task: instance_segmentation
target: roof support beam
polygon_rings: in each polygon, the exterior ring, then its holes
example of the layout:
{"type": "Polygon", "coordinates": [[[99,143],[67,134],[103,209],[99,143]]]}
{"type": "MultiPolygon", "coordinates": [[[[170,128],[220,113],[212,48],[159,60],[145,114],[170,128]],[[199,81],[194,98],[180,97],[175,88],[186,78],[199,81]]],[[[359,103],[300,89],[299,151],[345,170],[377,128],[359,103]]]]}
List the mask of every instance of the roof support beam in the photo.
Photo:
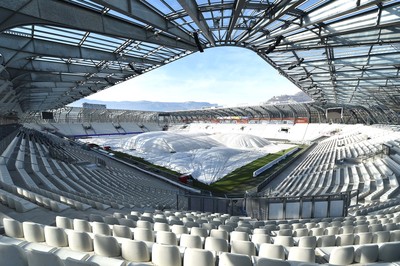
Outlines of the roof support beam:
{"type": "Polygon", "coordinates": [[[93,32],[104,35],[136,40],[154,43],[159,45],[182,49],[186,50],[197,51],[197,46],[186,43],[161,33],[157,35],[141,26],[126,22],[107,15],[102,15],[98,12],[87,9],[62,1],[34,0],[22,0],[20,1],[0,1],[0,31],[23,25],[40,24],[54,25],[60,27],[72,28],[84,31],[93,32]],[[53,12],[56,10],[62,10],[62,12],[53,12]],[[25,5],[24,7],[20,9],[21,5],[25,5]],[[13,12],[17,12],[10,16],[13,12]]]}
{"type": "Polygon", "coordinates": [[[205,19],[202,14],[199,10],[197,4],[194,0],[177,0],[179,3],[191,18],[193,21],[202,32],[202,33],[210,43],[213,46],[215,46],[215,41],[211,31],[210,30],[209,26],[207,24],[205,19]]]}
{"type": "Polygon", "coordinates": [[[169,33],[175,36],[179,39],[193,45],[196,45],[194,41],[192,36],[177,27],[177,26],[166,19],[161,15],[157,13],[152,9],[151,9],[141,1],[137,0],[92,0],[92,1],[109,8],[117,11],[125,15],[135,19],[152,26],[153,27],[169,33]]]}
{"type": "Polygon", "coordinates": [[[244,0],[236,0],[234,6],[234,8],[232,16],[230,20],[225,40],[227,41],[231,39],[231,35],[234,28],[238,19],[240,14],[241,14],[242,10],[245,5],[246,1],[244,0]]]}

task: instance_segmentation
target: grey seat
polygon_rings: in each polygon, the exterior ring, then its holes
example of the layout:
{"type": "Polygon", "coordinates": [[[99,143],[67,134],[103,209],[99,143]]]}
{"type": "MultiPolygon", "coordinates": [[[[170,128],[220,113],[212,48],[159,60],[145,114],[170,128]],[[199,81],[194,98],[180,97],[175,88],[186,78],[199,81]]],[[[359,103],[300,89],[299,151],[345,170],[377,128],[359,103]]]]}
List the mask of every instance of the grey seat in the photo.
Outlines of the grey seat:
{"type": "Polygon", "coordinates": [[[378,245],[374,244],[372,245],[363,245],[356,248],[355,253],[354,261],[357,263],[365,264],[366,263],[372,263],[377,261],[378,259],[379,253],[379,249],[378,245]]]}
{"type": "Polygon", "coordinates": [[[335,247],[330,254],[329,258],[329,262],[330,264],[339,265],[348,265],[352,263],[354,259],[354,247],[352,246],[346,246],[342,247],[335,247]]]}

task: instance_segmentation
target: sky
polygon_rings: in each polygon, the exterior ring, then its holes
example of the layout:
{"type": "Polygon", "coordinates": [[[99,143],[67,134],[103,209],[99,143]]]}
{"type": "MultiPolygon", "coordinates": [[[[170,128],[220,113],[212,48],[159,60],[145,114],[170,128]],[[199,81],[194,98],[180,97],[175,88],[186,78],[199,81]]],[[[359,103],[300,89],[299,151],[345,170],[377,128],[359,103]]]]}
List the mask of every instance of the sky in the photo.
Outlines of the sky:
{"type": "Polygon", "coordinates": [[[105,90],[87,97],[86,99],[108,101],[138,101],[145,100],[149,101],[172,102],[201,101],[217,104],[223,106],[256,105],[266,101],[273,96],[288,94],[293,94],[300,91],[297,87],[281,75],[255,53],[247,49],[234,47],[218,47],[204,50],[204,53],[195,53],[180,59],[105,90]]]}

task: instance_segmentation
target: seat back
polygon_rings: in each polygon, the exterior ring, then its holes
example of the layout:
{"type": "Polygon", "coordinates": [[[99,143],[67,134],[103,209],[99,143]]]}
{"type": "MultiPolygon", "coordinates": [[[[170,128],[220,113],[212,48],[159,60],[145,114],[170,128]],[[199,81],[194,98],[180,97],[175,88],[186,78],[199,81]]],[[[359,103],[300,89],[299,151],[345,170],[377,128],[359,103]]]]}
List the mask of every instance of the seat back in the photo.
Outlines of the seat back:
{"type": "Polygon", "coordinates": [[[315,248],[317,244],[316,236],[303,236],[305,237],[300,237],[298,242],[298,246],[300,247],[307,248],[315,248]]]}
{"type": "Polygon", "coordinates": [[[66,217],[60,216],[56,216],[56,226],[61,228],[68,229],[73,229],[73,223],[71,219],[66,217]]]}
{"type": "Polygon", "coordinates": [[[294,240],[292,236],[276,236],[274,240],[274,244],[279,245],[285,246],[286,247],[290,247],[294,246],[294,240]]]}
{"type": "Polygon", "coordinates": [[[227,231],[218,229],[212,229],[210,232],[210,237],[221,238],[227,240],[229,240],[229,233],[227,231]]]}
{"type": "Polygon", "coordinates": [[[378,231],[373,233],[372,243],[382,243],[389,242],[390,238],[390,232],[388,231],[378,231]]]}
{"type": "Polygon", "coordinates": [[[379,249],[378,245],[374,244],[372,245],[363,245],[358,247],[355,251],[354,262],[363,264],[376,262],[378,259],[379,253],[379,249]]]}
{"type": "Polygon", "coordinates": [[[0,265],[15,266],[28,266],[28,262],[27,257],[24,250],[20,247],[15,245],[11,245],[0,243],[0,265]]]}
{"type": "Polygon", "coordinates": [[[74,231],[83,232],[92,232],[92,230],[91,226],[88,221],[79,219],[74,219],[73,221],[73,225],[74,231]]]}
{"type": "Polygon", "coordinates": [[[202,242],[201,237],[196,235],[182,234],[180,237],[180,246],[190,248],[202,248],[202,242]]]}
{"type": "Polygon", "coordinates": [[[117,257],[121,256],[121,249],[117,241],[114,237],[110,236],[103,235],[99,235],[95,234],[94,237],[93,241],[94,245],[94,250],[95,254],[102,256],[111,257],[117,257]]]}
{"type": "Polygon", "coordinates": [[[178,243],[177,238],[175,234],[176,233],[171,232],[159,231],[156,235],[156,243],[162,244],[173,245],[177,245],[178,243]]]}
{"type": "Polygon", "coordinates": [[[111,234],[111,230],[109,226],[109,224],[101,222],[93,222],[92,225],[92,232],[95,234],[106,235],[110,236],[111,234]]]}
{"type": "Polygon", "coordinates": [[[255,256],[256,254],[256,250],[255,245],[254,243],[249,241],[244,241],[236,240],[231,242],[231,253],[248,255],[249,256],[255,256]]]}
{"type": "Polygon", "coordinates": [[[264,257],[272,259],[276,259],[283,260],[285,259],[285,254],[284,247],[281,245],[264,243],[260,245],[259,253],[259,257],[264,257]]]}
{"type": "Polygon", "coordinates": [[[215,265],[215,258],[212,252],[208,250],[204,250],[195,248],[186,248],[184,252],[183,262],[183,266],[190,266],[194,265],[199,266],[206,266],[215,265]]]}
{"type": "Polygon", "coordinates": [[[5,235],[15,238],[24,238],[24,233],[22,223],[16,220],[8,218],[4,218],[3,220],[3,224],[5,232],[5,235]]]}
{"type": "Polygon", "coordinates": [[[125,238],[131,239],[133,238],[133,234],[130,228],[124,225],[113,225],[113,229],[112,230],[113,236],[125,238]]]}
{"type": "Polygon", "coordinates": [[[315,261],[315,249],[313,248],[293,247],[289,250],[288,260],[294,261],[298,261],[314,263],[315,261]]]}
{"type": "Polygon", "coordinates": [[[47,246],[48,245],[58,247],[67,247],[68,245],[68,238],[63,228],[61,228],[50,226],[45,226],[44,229],[44,233],[47,246]]]}
{"type": "Polygon", "coordinates": [[[35,251],[34,249],[27,252],[27,257],[29,264],[29,266],[64,266],[64,264],[58,256],[52,253],[48,252],[44,252],[36,250],[35,251]]]}
{"type": "Polygon", "coordinates": [[[236,254],[224,252],[219,257],[219,265],[224,266],[238,266],[236,265],[245,266],[253,266],[253,264],[249,256],[240,254],[236,254]]]}
{"type": "Polygon", "coordinates": [[[346,246],[342,247],[335,247],[332,251],[329,257],[329,262],[330,264],[341,265],[348,265],[352,263],[354,259],[354,247],[352,246],[346,246]]]}
{"type": "Polygon", "coordinates": [[[68,233],[68,241],[70,249],[77,251],[84,252],[89,252],[93,251],[93,241],[89,234],[86,232],[71,231],[69,232],[68,233]]]}
{"type": "Polygon", "coordinates": [[[363,233],[359,233],[355,234],[354,243],[356,245],[367,244],[372,243],[373,234],[370,232],[361,232],[363,233]]]}
{"type": "Polygon", "coordinates": [[[336,242],[336,238],[335,235],[322,235],[324,236],[320,236],[317,240],[317,247],[324,247],[335,246],[336,242]]]}
{"type": "Polygon", "coordinates": [[[121,242],[121,254],[123,259],[134,262],[149,262],[150,260],[150,254],[147,245],[142,241],[127,239],[127,240],[121,242]]]}
{"type": "Polygon", "coordinates": [[[180,252],[177,246],[169,245],[163,245],[155,243],[152,247],[152,261],[155,265],[162,266],[181,266],[181,259],[180,252]]]}
{"type": "Polygon", "coordinates": [[[44,242],[45,240],[43,225],[35,223],[31,222],[23,222],[22,227],[23,225],[24,237],[25,239],[30,242],[44,242]]]}
{"type": "Polygon", "coordinates": [[[228,252],[228,241],[224,239],[211,237],[207,237],[205,240],[204,249],[217,252],[228,252]]]}
{"type": "Polygon", "coordinates": [[[400,261],[400,251],[399,253],[400,247],[400,242],[390,242],[388,243],[384,243],[379,246],[379,260],[385,262],[391,262],[400,261]]]}
{"type": "Polygon", "coordinates": [[[353,245],[354,243],[354,234],[352,233],[348,233],[350,234],[343,234],[336,236],[336,245],[338,246],[342,246],[353,245]]]}

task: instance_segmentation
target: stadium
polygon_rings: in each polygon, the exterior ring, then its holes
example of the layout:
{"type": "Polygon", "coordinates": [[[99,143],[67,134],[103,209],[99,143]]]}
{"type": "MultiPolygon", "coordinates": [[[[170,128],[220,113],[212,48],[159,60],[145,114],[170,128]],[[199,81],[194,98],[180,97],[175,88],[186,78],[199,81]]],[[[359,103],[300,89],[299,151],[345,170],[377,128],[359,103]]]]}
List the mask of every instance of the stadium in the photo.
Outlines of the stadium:
{"type": "Polygon", "coordinates": [[[400,1],[396,0],[131,0],[0,0],[0,265],[58,266],[95,265],[223,266],[356,265],[399,265],[400,261],[400,120],[400,1]],[[159,68],[177,60],[208,49],[229,46],[252,51],[312,99],[307,103],[281,103],[171,111],[152,111],[109,109],[101,105],[87,104],[82,107],[70,107],[71,103],[159,68]]]}

